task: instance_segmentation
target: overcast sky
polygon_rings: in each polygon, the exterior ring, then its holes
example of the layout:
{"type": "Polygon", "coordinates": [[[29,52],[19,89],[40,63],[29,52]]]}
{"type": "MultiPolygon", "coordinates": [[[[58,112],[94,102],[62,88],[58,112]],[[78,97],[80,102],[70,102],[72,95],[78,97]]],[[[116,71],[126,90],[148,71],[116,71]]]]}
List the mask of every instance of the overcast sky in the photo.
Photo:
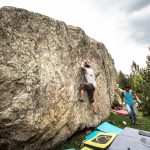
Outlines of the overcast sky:
{"type": "Polygon", "coordinates": [[[61,20],[70,25],[82,27],[81,28],[85,31],[87,35],[95,39],[96,41],[104,43],[115,62],[116,69],[121,71],[126,74],[130,74],[131,65],[134,60],[141,68],[145,66],[146,57],[149,53],[148,47],[150,47],[150,0],[41,0],[0,0],[0,7],[5,6],[14,6],[19,8],[23,8],[28,10],[46,15],[57,20],[61,20]]]}

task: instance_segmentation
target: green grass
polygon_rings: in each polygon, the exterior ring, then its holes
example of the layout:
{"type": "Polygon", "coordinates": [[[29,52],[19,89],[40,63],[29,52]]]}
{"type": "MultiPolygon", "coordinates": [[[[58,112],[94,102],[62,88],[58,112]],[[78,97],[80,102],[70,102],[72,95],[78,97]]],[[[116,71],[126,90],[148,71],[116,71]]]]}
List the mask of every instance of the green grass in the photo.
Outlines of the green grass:
{"type": "MultiPolygon", "coordinates": [[[[137,125],[132,124],[129,119],[128,116],[123,116],[117,115],[113,113],[111,113],[109,117],[102,122],[107,121],[111,121],[118,127],[122,128],[129,127],[137,129],[149,131],[150,133],[150,117],[144,117],[139,113],[138,112],[137,119],[139,124],[137,125]],[[127,124],[128,125],[124,125],[122,121],[125,121],[127,124]]],[[[84,131],[78,132],[75,134],[69,139],[64,143],[63,143],[54,150],[63,150],[71,148],[73,148],[77,150],[80,150],[81,149],[80,146],[82,143],[82,142],[85,138],[87,130],[91,130],[92,131],[96,128],[93,128],[89,129],[85,129],[84,131]]]]}
{"type": "Polygon", "coordinates": [[[128,117],[129,116],[123,116],[117,115],[113,113],[111,113],[111,115],[105,120],[108,121],[113,121],[114,124],[118,127],[122,128],[129,127],[142,130],[150,131],[150,117],[144,117],[139,113],[138,112],[137,118],[137,122],[140,124],[136,125],[132,124],[128,117]],[[126,125],[125,125],[121,122],[124,121],[128,124],[126,125]]]}

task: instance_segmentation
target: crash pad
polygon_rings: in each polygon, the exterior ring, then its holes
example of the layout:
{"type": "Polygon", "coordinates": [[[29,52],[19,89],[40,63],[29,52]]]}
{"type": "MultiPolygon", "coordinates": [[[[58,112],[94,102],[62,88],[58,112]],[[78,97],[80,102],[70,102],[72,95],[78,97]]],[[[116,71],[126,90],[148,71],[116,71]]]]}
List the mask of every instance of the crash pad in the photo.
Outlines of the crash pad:
{"type": "Polygon", "coordinates": [[[111,133],[107,133],[101,132],[99,133],[93,138],[89,140],[86,140],[83,142],[85,146],[86,146],[90,148],[97,149],[97,148],[101,149],[105,149],[110,145],[117,135],[118,134],[111,133]]]}
{"type": "Polygon", "coordinates": [[[108,149],[109,150],[129,150],[127,149],[134,150],[150,150],[150,137],[144,136],[139,134],[139,130],[138,129],[134,129],[132,128],[126,127],[121,134],[118,135],[115,139],[111,145],[108,149]]]}
{"type": "Polygon", "coordinates": [[[119,128],[114,125],[110,124],[112,123],[105,122],[103,123],[96,128],[96,129],[101,131],[103,132],[110,133],[119,134],[124,130],[120,128],[119,128]]]}
{"type": "Polygon", "coordinates": [[[141,130],[139,130],[139,135],[150,137],[150,132],[141,130]]]}
{"type": "Polygon", "coordinates": [[[94,130],[94,131],[90,133],[90,134],[85,137],[86,140],[89,140],[96,136],[99,132],[100,134],[100,131],[96,130],[94,130]]]}
{"type": "Polygon", "coordinates": [[[95,150],[91,148],[85,146],[86,147],[84,147],[80,150],[95,150]]]}
{"type": "Polygon", "coordinates": [[[128,116],[128,112],[127,111],[122,109],[120,110],[112,109],[111,111],[119,115],[121,115],[128,116]]]}

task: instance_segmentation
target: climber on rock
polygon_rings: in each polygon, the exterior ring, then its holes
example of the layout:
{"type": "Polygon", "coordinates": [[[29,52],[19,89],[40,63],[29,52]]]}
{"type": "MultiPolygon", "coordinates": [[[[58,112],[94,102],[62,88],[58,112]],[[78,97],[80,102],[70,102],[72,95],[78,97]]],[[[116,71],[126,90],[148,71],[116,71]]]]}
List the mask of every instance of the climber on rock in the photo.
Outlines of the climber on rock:
{"type": "Polygon", "coordinates": [[[85,61],[81,63],[81,67],[84,72],[85,76],[87,82],[85,83],[81,83],[80,86],[80,95],[79,100],[84,101],[83,94],[84,96],[84,92],[85,90],[87,91],[90,103],[92,104],[93,112],[96,113],[96,106],[95,101],[93,97],[96,85],[95,76],[93,69],[91,67],[87,61],[85,61]]]}

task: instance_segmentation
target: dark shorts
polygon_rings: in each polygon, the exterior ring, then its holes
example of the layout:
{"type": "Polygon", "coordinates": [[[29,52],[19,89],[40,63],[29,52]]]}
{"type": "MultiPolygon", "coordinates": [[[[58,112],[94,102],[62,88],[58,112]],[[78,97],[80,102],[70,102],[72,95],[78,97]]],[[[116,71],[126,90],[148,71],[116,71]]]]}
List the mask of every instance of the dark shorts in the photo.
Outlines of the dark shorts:
{"type": "Polygon", "coordinates": [[[88,83],[81,83],[80,86],[80,91],[82,89],[87,91],[89,99],[89,100],[92,104],[94,101],[93,97],[95,89],[96,88],[92,85],[94,84],[88,83]]]}

